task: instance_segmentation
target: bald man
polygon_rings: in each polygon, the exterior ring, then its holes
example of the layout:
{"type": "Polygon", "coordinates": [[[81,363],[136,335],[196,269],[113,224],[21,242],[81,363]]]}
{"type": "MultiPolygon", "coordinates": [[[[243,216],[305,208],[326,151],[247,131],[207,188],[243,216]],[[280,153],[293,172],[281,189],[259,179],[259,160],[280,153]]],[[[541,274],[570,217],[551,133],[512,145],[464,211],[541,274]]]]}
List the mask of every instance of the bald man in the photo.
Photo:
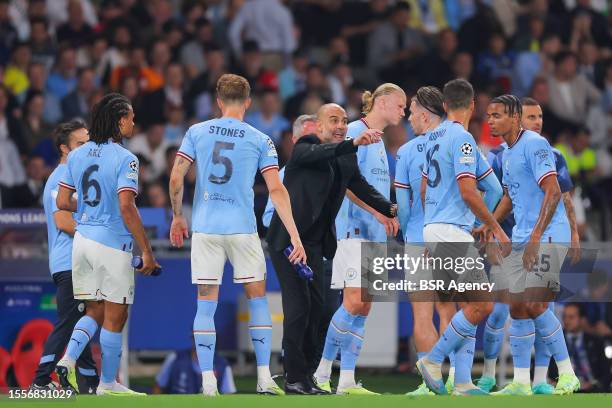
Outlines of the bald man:
{"type": "Polygon", "coordinates": [[[380,142],[381,132],[373,129],[364,132],[355,139],[345,140],[347,129],[347,115],[344,109],[336,104],[325,104],[317,112],[317,134],[304,136],[296,142],[292,155],[285,168],[284,183],[290,195],[293,215],[308,257],[308,264],[314,272],[314,277],[310,282],[300,278],[282,252],[290,243],[289,236],[277,214],[273,215],[267,237],[271,259],[281,287],[284,317],[283,324],[283,337],[284,365],[286,377],[285,390],[288,394],[298,394],[311,395],[328,393],[315,385],[312,380],[313,368],[311,362],[317,360],[318,327],[324,308],[325,283],[323,265],[323,258],[332,259],[336,250],[336,238],[334,222],[348,188],[361,200],[382,214],[393,218],[396,214],[397,207],[384,197],[362,177],[358,167],[356,154],[358,146],[380,142]]]}

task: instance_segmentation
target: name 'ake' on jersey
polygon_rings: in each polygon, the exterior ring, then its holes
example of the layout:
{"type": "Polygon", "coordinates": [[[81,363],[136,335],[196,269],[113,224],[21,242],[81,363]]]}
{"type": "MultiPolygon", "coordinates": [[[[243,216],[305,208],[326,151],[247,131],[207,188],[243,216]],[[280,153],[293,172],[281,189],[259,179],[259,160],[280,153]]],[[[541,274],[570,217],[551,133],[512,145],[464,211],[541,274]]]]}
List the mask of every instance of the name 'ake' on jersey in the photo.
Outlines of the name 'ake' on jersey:
{"type": "Polygon", "coordinates": [[[77,211],[76,215],[77,231],[86,238],[116,249],[130,252],[132,249],[133,237],[125,225],[120,211],[118,194],[124,190],[138,194],[138,185],[139,163],[137,157],[119,144],[109,141],[99,145],[91,140],[68,154],[67,169],[59,185],[77,191],[77,211]]]}
{"type": "Polygon", "coordinates": [[[427,139],[427,133],[422,136],[418,136],[401,146],[397,153],[397,158],[394,184],[396,189],[408,189],[410,198],[410,214],[404,231],[404,241],[410,243],[419,243],[423,242],[423,236],[424,216],[422,202],[420,195],[420,191],[423,169],[425,158],[425,150],[427,139]]]}
{"type": "MultiPolygon", "coordinates": [[[[566,161],[562,153],[558,149],[551,147],[554,155],[556,171],[557,171],[557,179],[562,193],[569,192],[574,188],[573,183],[570,176],[566,161]]],[[[504,142],[492,150],[488,153],[488,160],[492,167],[495,174],[501,184],[503,176],[502,171],[503,156],[504,152],[507,148],[507,143],[504,142]]],[[[500,224],[505,233],[510,237],[512,237],[512,230],[516,223],[512,212],[500,224]]]]}
{"type": "Polygon", "coordinates": [[[47,224],[48,245],[49,257],[49,266],[51,274],[64,271],[68,271],[72,269],[72,246],[73,238],[68,234],[58,229],[55,223],[54,214],[59,210],[56,203],[59,187],[59,182],[63,179],[67,168],[67,164],[59,164],[49,177],[45,185],[43,193],[43,203],[47,224]]]}
{"type": "MultiPolygon", "coordinates": [[[[384,226],[380,223],[369,213],[345,197],[336,219],[336,230],[338,239],[359,238],[375,242],[387,242],[387,236],[384,226]]],[[[357,156],[359,169],[362,175],[367,181],[371,185],[386,198],[389,199],[391,186],[389,168],[384,142],[382,140],[377,143],[358,147],[357,156]]],[[[355,139],[369,127],[364,118],[353,122],[348,125],[347,138],[355,139]]]]}
{"type": "Polygon", "coordinates": [[[464,129],[463,125],[458,122],[445,120],[436,128],[427,134],[426,152],[425,163],[422,176],[427,178],[424,213],[424,224],[438,223],[453,224],[469,232],[474,227],[475,217],[466,203],[462,199],[457,181],[466,176],[480,181],[493,171],[480,151],[472,135],[464,129]]]}
{"type": "Polygon", "coordinates": [[[269,137],[242,121],[232,118],[217,118],[194,125],[187,131],[177,155],[196,163],[196,187],[193,206],[192,221],[192,230],[196,232],[222,235],[255,233],[256,229],[256,221],[254,211],[254,197],[253,186],[257,169],[263,174],[267,171],[278,168],[277,153],[274,144],[269,137]]]}
{"type": "MultiPolygon", "coordinates": [[[[508,147],[503,154],[503,185],[507,188],[509,196],[512,201],[516,224],[513,229],[512,236],[512,241],[518,243],[524,243],[528,241],[539,216],[544,197],[544,193],[540,186],[543,180],[550,176],[557,176],[554,154],[550,145],[546,139],[533,131],[522,130],[514,144],[508,147]]],[[[566,216],[563,202],[560,201],[551,220],[544,233],[542,239],[547,242],[569,243],[571,237],[569,223],[566,216]]]]}

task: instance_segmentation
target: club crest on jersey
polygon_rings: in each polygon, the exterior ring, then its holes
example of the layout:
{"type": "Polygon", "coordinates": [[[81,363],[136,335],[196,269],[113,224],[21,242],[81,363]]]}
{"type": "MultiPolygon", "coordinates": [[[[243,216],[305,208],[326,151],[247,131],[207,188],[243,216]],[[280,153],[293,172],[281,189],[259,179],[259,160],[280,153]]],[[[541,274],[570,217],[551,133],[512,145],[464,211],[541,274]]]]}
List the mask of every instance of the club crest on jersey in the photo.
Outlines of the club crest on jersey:
{"type": "Polygon", "coordinates": [[[473,152],[473,148],[471,144],[467,142],[463,143],[460,149],[463,155],[468,156],[472,154],[473,152]]]}
{"type": "Polygon", "coordinates": [[[137,172],[139,166],[137,161],[134,160],[129,163],[129,167],[133,172],[137,172]]]}

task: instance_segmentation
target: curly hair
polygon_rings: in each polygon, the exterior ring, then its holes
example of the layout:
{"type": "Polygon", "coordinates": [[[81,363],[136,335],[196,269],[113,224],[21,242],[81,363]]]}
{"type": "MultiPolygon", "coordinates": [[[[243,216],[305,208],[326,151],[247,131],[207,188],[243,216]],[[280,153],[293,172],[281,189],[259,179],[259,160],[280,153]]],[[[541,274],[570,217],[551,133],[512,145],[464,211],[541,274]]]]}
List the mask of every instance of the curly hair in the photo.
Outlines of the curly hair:
{"type": "Polygon", "coordinates": [[[90,140],[98,144],[106,143],[110,137],[116,141],[121,141],[122,135],[119,126],[120,119],[128,115],[129,111],[132,109],[130,101],[123,95],[116,93],[111,93],[104,96],[93,108],[91,114],[91,125],[89,130],[90,140]]]}

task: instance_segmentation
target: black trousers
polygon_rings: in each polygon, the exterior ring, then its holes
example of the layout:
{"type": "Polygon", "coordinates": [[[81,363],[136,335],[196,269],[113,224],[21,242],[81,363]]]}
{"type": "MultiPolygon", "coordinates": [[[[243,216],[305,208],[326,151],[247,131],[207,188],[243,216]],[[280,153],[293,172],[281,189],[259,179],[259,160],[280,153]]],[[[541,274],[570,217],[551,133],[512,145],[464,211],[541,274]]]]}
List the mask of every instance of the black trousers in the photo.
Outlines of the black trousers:
{"type": "MultiPolygon", "coordinates": [[[[47,385],[51,380],[50,376],[59,360],[63,355],[77,321],[85,314],[85,305],[84,301],[74,299],[73,295],[72,276],[71,271],[64,271],[53,274],[53,279],[57,288],[56,292],[58,319],[55,324],[52,332],[46,340],[42,357],[36,372],[34,383],[38,385],[47,385]]],[[[95,362],[92,357],[90,345],[88,343],[77,362],[77,375],[79,379],[79,387],[85,393],[89,393],[89,389],[95,390],[98,383],[98,377],[95,362]]]]}
{"type": "Polygon", "coordinates": [[[321,245],[314,245],[304,244],[307,256],[307,262],[314,273],[313,281],[302,280],[282,252],[271,251],[270,256],[279,280],[281,288],[284,319],[283,320],[283,338],[282,343],[284,368],[288,382],[305,381],[312,373],[318,363],[321,351],[321,330],[320,323],[324,314],[325,302],[325,286],[326,282],[321,245]]]}

